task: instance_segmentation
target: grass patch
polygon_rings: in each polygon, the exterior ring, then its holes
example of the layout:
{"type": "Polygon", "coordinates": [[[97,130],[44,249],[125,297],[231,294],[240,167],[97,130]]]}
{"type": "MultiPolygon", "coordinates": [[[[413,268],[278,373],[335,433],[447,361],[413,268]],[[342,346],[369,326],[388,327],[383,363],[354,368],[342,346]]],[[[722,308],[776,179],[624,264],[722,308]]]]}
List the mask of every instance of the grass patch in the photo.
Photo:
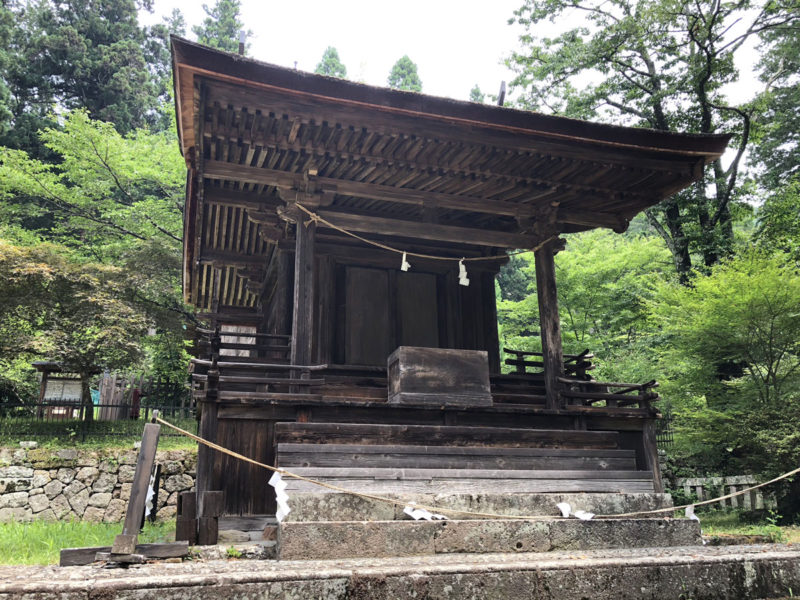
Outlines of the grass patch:
{"type": "MultiPolygon", "coordinates": [[[[0,523],[0,564],[13,565],[57,564],[61,548],[101,546],[111,546],[116,535],[122,532],[122,523],[108,524],[76,521],[60,522],[35,521],[28,523],[0,523]]],[[[175,520],[153,524],[147,523],[139,538],[140,543],[162,542],[174,538],[175,520]]]]}
{"type": "MultiPolygon", "coordinates": [[[[30,440],[37,441],[40,447],[57,448],[69,447],[93,449],[112,448],[131,448],[135,441],[140,441],[145,423],[144,419],[123,421],[96,421],[91,423],[83,440],[82,425],[79,421],[39,421],[34,419],[5,417],[0,420],[0,446],[17,447],[20,441],[30,440]]],[[[162,434],[159,440],[159,450],[194,448],[196,442],[169,429],[162,426],[162,434]]],[[[168,422],[196,434],[197,421],[191,417],[182,419],[178,418],[167,418],[168,422]]]]}
{"type": "Polygon", "coordinates": [[[698,514],[701,520],[701,527],[704,535],[716,536],[737,535],[759,535],[769,537],[773,542],[790,543],[800,543],[800,526],[781,526],[769,519],[759,523],[743,523],[738,512],[734,511],[724,511],[720,510],[698,514]]]}

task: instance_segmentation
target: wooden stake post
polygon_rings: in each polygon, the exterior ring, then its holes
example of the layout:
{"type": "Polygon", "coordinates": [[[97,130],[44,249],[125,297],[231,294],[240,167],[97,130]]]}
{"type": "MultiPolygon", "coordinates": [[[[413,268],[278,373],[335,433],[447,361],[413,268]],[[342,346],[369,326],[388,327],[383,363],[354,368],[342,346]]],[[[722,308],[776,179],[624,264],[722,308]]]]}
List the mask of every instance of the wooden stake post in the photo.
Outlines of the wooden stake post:
{"type": "Polygon", "coordinates": [[[137,461],[134,479],[123,528],[122,534],[116,536],[111,551],[112,558],[134,554],[145,508],[148,489],[153,468],[160,430],[160,425],[149,423],[145,425],[140,451],[137,461]]]}
{"type": "MultiPolygon", "coordinates": [[[[182,542],[159,544],[138,544],[138,537],[143,521],[149,485],[155,462],[155,457],[161,427],[153,422],[145,425],[133,482],[122,533],[116,536],[112,547],[74,548],[62,549],[60,555],[60,566],[91,564],[99,559],[121,564],[140,563],[150,558],[182,557],[188,555],[188,542],[182,542]]],[[[153,412],[153,421],[157,416],[157,411],[153,412]]]]}

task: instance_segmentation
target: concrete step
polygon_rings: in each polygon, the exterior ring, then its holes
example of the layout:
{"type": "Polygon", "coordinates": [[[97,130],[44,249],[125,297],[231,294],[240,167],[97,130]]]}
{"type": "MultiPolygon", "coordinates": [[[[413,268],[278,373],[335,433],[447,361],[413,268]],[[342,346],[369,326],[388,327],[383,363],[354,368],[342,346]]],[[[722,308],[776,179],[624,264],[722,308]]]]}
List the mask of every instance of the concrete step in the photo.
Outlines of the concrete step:
{"type": "Polygon", "coordinates": [[[209,598],[325,598],[329,600],[403,600],[413,598],[431,600],[473,599],[622,600],[734,600],[790,597],[800,590],[800,548],[783,545],[651,548],[570,552],[466,555],[456,554],[409,558],[349,559],[314,561],[259,561],[256,568],[251,560],[188,561],[181,564],[144,564],[125,569],[99,569],[95,566],[78,567],[30,566],[0,567],[0,596],[3,600],[86,598],[135,598],[139,600],[205,600],[209,598]]]}
{"type": "Polygon", "coordinates": [[[280,560],[305,560],[341,557],[349,558],[419,556],[459,553],[546,552],[561,550],[581,551],[595,549],[682,546],[701,543],[699,522],[693,520],[657,519],[615,519],[583,521],[575,518],[540,521],[525,520],[353,521],[327,522],[284,522],[279,525],[277,555],[280,560]]]}
{"type": "MultiPolygon", "coordinates": [[[[581,510],[600,515],[610,515],[655,510],[673,506],[670,494],[642,493],[491,493],[469,494],[448,493],[444,494],[381,494],[404,503],[413,502],[417,504],[437,507],[441,510],[447,509],[514,516],[560,516],[557,503],[568,502],[573,510],[581,510]]],[[[291,510],[285,521],[364,521],[405,520],[409,517],[403,513],[404,504],[397,505],[371,500],[345,493],[314,491],[314,492],[291,492],[289,502],[291,510]]],[[[469,519],[468,515],[459,514],[449,516],[460,519],[469,519]]],[[[662,513],[656,517],[670,516],[662,513]]]]}

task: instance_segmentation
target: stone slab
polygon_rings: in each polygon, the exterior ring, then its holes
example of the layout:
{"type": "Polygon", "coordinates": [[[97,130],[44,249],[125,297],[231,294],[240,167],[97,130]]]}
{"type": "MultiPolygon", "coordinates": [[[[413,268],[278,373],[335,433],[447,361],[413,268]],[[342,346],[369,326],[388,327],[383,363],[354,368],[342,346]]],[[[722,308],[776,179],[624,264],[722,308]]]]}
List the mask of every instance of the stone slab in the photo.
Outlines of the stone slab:
{"type": "Polygon", "coordinates": [[[126,570],[85,567],[22,566],[0,567],[0,600],[65,600],[95,598],[151,600],[186,600],[222,598],[324,598],[328,600],[403,600],[407,598],[424,598],[428,600],[538,598],[553,600],[617,600],[622,599],[675,600],[682,597],[697,600],[732,600],[787,597],[791,590],[800,589],[800,547],[786,544],[730,547],[679,547],[657,550],[649,549],[590,551],[578,554],[572,552],[465,555],[455,554],[428,557],[310,561],[262,561],[256,570],[249,560],[190,561],[180,564],[159,563],[133,566],[126,570]]]}
{"type": "MultiPolygon", "coordinates": [[[[441,510],[448,509],[481,513],[489,513],[512,516],[530,515],[535,516],[560,516],[557,503],[568,502],[574,510],[582,510],[600,515],[610,515],[655,510],[673,506],[670,494],[640,493],[573,493],[491,494],[384,494],[388,498],[396,500],[401,504],[394,505],[343,493],[295,492],[290,495],[290,512],[285,521],[366,521],[405,520],[410,518],[402,512],[405,504],[411,502],[422,505],[434,506],[441,510]]],[[[447,515],[459,519],[473,518],[466,514],[447,515]]],[[[657,514],[652,518],[661,518],[665,514],[657,514]]]]}
{"type": "Polygon", "coordinates": [[[548,552],[552,550],[580,550],[647,547],[657,548],[701,543],[700,528],[696,521],[685,519],[631,519],[582,521],[577,519],[557,519],[553,520],[474,520],[408,521],[284,522],[278,528],[278,557],[283,560],[312,560],[335,556],[352,558],[427,555],[457,553],[548,552]]]}

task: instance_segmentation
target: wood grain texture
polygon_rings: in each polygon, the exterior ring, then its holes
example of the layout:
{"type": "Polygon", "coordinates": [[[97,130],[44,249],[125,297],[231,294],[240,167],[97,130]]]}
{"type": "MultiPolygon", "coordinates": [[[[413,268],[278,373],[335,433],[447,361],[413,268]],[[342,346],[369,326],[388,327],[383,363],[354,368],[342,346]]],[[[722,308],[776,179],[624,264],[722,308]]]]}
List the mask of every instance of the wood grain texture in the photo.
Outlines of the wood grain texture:
{"type": "Polygon", "coordinates": [[[617,448],[617,436],[616,432],[514,429],[510,428],[410,425],[382,425],[335,423],[277,423],[275,427],[276,443],[340,443],[365,444],[407,444],[456,446],[523,447],[586,448],[617,448]]]}

